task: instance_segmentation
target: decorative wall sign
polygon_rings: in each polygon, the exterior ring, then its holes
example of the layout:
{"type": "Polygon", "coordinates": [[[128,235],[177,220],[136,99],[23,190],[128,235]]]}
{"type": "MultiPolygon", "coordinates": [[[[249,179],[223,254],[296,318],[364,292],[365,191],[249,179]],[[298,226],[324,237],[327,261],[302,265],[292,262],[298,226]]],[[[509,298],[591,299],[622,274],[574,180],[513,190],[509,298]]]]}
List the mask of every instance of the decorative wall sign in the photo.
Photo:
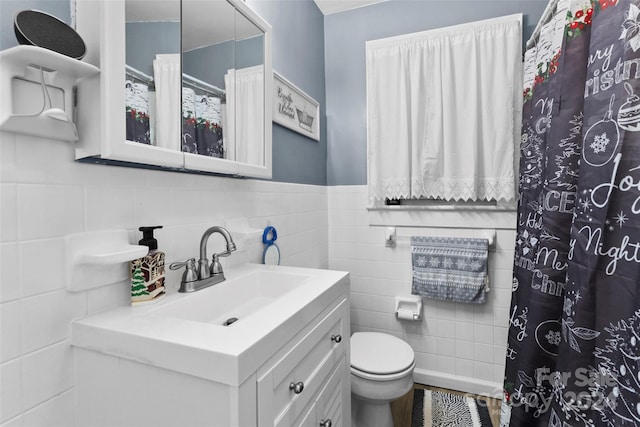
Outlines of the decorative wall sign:
{"type": "Polygon", "coordinates": [[[273,118],[274,122],[315,140],[319,142],[320,134],[319,103],[312,98],[296,86],[274,71],[273,118]]]}

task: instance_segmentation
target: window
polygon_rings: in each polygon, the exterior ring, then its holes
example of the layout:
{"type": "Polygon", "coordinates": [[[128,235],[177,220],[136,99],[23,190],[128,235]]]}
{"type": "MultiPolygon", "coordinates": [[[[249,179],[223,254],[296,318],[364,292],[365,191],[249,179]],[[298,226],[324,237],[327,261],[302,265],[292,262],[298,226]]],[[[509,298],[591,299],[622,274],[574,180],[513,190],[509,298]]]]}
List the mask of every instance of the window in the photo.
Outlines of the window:
{"type": "Polygon", "coordinates": [[[385,200],[427,200],[454,202],[512,202],[515,198],[515,165],[516,143],[519,139],[521,80],[521,14],[436,30],[368,42],[366,47],[367,91],[368,184],[371,205],[381,206],[385,200]]]}

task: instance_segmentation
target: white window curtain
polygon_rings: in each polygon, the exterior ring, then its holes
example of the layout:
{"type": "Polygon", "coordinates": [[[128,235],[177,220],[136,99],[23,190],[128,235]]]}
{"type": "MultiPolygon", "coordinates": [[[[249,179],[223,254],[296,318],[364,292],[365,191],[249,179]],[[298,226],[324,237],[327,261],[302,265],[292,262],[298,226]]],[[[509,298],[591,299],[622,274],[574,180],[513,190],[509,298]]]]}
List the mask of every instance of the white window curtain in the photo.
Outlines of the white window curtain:
{"type": "Polygon", "coordinates": [[[156,109],[157,117],[155,122],[156,138],[156,145],[173,150],[181,150],[182,135],[180,118],[182,117],[181,89],[182,81],[181,77],[180,54],[158,54],[153,62],[154,76],[156,91],[156,109]]]}
{"type": "Polygon", "coordinates": [[[452,27],[368,42],[366,46],[367,96],[368,179],[370,203],[378,204],[388,198],[437,198],[447,200],[499,200],[512,201],[515,197],[514,153],[519,134],[521,86],[521,14],[452,27]]]}
{"type": "Polygon", "coordinates": [[[223,119],[223,129],[225,129],[225,142],[230,153],[227,158],[246,163],[257,165],[264,165],[264,119],[263,115],[265,98],[264,93],[264,67],[260,65],[241,69],[231,69],[225,74],[226,100],[226,107],[223,119]]]}
{"type": "Polygon", "coordinates": [[[236,137],[235,133],[236,129],[236,114],[235,114],[237,102],[235,98],[235,88],[236,82],[235,73],[236,73],[235,69],[229,69],[224,77],[226,103],[222,107],[222,116],[223,136],[225,151],[225,158],[231,160],[236,160],[236,137]]]}

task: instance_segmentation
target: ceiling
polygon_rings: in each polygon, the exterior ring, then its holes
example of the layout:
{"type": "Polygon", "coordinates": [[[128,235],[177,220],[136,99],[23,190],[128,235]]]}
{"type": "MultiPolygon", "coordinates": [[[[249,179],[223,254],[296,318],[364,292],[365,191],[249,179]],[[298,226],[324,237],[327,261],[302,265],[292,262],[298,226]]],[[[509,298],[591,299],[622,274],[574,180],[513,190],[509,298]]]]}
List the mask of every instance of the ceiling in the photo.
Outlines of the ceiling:
{"type": "Polygon", "coordinates": [[[335,13],[357,8],[384,1],[388,0],[314,0],[317,5],[324,15],[335,13]]]}
{"type": "MultiPolygon", "coordinates": [[[[127,8],[127,17],[129,21],[148,20],[165,20],[172,18],[179,20],[180,11],[178,2],[170,1],[136,0],[127,0],[126,4],[127,8]]],[[[314,0],[324,15],[335,13],[366,6],[388,0],[314,0]]]]}
{"type": "MultiPolygon", "coordinates": [[[[188,5],[183,9],[189,14],[188,19],[191,31],[183,33],[183,50],[189,50],[211,44],[229,40],[234,33],[237,39],[244,39],[255,35],[260,32],[258,28],[247,20],[234,19],[234,8],[226,2],[206,2],[207,7],[203,10],[203,2],[199,0],[183,0],[183,4],[188,5]],[[210,22],[210,16],[220,17],[218,26],[212,27],[210,22]],[[206,37],[206,43],[200,39],[206,37]]],[[[155,21],[180,21],[180,3],[175,1],[139,0],[126,0],[126,22],[155,21]]],[[[317,5],[324,15],[331,14],[366,6],[388,0],[314,0],[317,5]]]]}
{"type": "MultiPolygon", "coordinates": [[[[223,1],[205,2],[201,0],[182,0],[182,9],[183,19],[189,23],[188,31],[182,31],[182,50],[187,51],[201,47],[232,40],[241,40],[262,34],[261,30],[251,22],[237,13],[231,4],[223,1]],[[211,16],[219,17],[217,25],[211,26],[211,16]]],[[[142,0],[127,0],[125,4],[126,22],[171,21],[179,22],[181,18],[181,3],[174,1],[142,0]]]]}

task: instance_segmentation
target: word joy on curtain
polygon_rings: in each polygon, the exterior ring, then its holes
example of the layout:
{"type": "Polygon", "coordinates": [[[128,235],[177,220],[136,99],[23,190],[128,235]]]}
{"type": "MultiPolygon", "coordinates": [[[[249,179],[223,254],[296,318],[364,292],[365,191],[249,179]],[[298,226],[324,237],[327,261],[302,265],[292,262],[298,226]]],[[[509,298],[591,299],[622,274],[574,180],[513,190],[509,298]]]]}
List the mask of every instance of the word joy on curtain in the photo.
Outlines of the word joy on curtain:
{"type": "Polygon", "coordinates": [[[549,4],[549,21],[542,23],[539,38],[525,54],[518,218],[508,344],[501,426],[582,427],[640,427],[640,0],[560,0],[549,4]],[[564,209],[555,209],[552,200],[565,200],[564,209]]]}
{"type": "Polygon", "coordinates": [[[388,198],[431,198],[472,201],[514,201],[515,194],[514,151],[519,135],[521,104],[521,76],[522,15],[518,14],[445,28],[366,42],[366,78],[368,121],[368,180],[370,203],[377,204],[388,198]]]}

